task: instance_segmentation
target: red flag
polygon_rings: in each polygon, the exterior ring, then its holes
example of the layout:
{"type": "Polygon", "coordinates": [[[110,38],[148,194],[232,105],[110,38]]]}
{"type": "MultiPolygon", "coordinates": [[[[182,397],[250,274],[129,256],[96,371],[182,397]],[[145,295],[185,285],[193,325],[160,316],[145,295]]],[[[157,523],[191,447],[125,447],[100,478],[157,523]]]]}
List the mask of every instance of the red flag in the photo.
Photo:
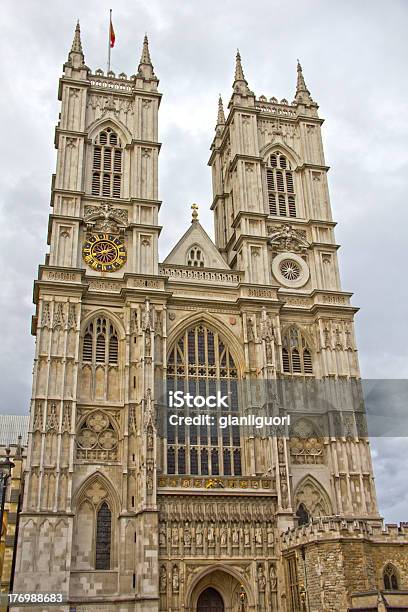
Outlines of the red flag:
{"type": "Polygon", "coordinates": [[[112,22],[112,19],[110,19],[110,48],[113,48],[115,44],[115,33],[112,22]]]}

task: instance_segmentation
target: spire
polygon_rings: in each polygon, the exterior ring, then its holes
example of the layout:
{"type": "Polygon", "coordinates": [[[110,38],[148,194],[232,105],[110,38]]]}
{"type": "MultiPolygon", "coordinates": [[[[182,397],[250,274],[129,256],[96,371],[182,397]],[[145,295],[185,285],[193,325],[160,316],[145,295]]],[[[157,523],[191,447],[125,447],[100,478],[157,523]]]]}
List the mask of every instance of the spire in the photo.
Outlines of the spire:
{"type": "Polygon", "coordinates": [[[142,52],[140,61],[138,69],[138,76],[146,78],[156,78],[154,72],[153,64],[152,64],[150,55],[148,39],[147,34],[145,34],[143,44],[142,52]]]}
{"type": "Polygon", "coordinates": [[[297,62],[297,83],[295,100],[299,102],[311,102],[312,100],[310,93],[306,85],[303,74],[302,67],[298,59],[297,62]]]}
{"type": "Polygon", "coordinates": [[[148,43],[148,39],[147,34],[145,34],[143,44],[143,48],[140,63],[143,64],[150,65],[152,66],[149,49],[148,43]]]}
{"type": "Polygon", "coordinates": [[[83,66],[84,64],[84,57],[81,40],[80,24],[78,19],[76,26],[73,40],[70,53],[69,52],[68,61],[76,67],[83,66]]]}
{"type": "Polygon", "coordinates": [[[225,125],[225,117],[222,98],[221,94],[219,95],[218,106],[217,126],[217,127],[225,125]]]}
{"type": "Polygon", "coordinates": [[[71,52],[83,53],[81,41],[80,26],[79,20],[78,20],[76,25],[74,37],[72,45],[71,52]]]}
{"type": "Polygon", "coordinates": [[[238,81],[244,81],[247,85],[247,81],[245,79],[242,66],[241,60],[241,56],[238,48],[237,50],[236,58],[235,75],[235,82],[238,81]]]}
{"type": "Polygon", "coordinates": [[[246,80],[244,74],[241,61],[241,56],[239,50],[237,50],[236,59],[235,70],[235,74],[233,86],[234,93],[237,93],[242,95],[246,95],[251,94],[246,80]]]}

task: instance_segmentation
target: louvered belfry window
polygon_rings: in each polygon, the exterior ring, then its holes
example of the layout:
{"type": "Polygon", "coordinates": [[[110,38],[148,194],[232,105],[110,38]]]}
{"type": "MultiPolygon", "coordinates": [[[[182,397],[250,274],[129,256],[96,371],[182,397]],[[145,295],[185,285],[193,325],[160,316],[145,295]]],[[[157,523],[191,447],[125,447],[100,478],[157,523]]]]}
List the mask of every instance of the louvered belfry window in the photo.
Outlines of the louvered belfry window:
{"type": "Polygon", "coordinates": [[[285,155],[278,151],[269,156],[268,162],[266,170],[269,210],[270,215],[276,216],[297,217],[296,208],[293,172],[289,161],[285,155]]]}
{"type": "Polygon", "coordinates": [[[117,198],[121,198],[122,168],[123,164],[121,159],[123,154],[121,141],[116,133],[111,128],[107,128],[99,133],[96,139],[93,152],[92,183],[92,195],[117,198]]]}
{"type": "MultiPolygon", "coordinates": [[[[238,380],[237,369],[230,351],[218,333],[203,324],[198,324],[183,332],[170,352],[168,359],[168,390],[203,396],[216,395],[218,391],[228,396],[228,408],[169,408],[172,414],[178,413],[184,416],[193,416],[197,414],[210,414],[217,423],[219,416],[238,413],[238,380]]],[[[191,425],[187,427],[169,424],[167,428],[167,474],[217,475],[242,475],[239,426],[233,425],[222,429],[208,425],[191,425]]]]}
{"type": "Polygon", "coordinates": [[[298,374],[309,375],[313,374],[312,354],[306,340],[299,330],[295,327],[291,327],[282,335],[282,370],[284,374],[298,374]]]}
{"type": "Polygon", "coordinates": [[[98,316],[89,323],[84,334],[82,350],[82,356],[83,362],[87,362],[97,364],[118,364],[118,335],[116,330],[112,323],[105,317],[98,316]]]}

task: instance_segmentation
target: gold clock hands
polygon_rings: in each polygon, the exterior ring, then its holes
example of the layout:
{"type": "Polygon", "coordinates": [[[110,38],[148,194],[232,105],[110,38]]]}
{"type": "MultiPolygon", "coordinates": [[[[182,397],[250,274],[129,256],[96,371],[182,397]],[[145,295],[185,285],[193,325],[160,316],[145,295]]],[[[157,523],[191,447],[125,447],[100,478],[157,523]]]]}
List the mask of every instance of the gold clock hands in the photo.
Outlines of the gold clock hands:
{"type": "Polygon", "coordinates": [[[104,255],[113,252],[115,250],[110,244],[109,247],[104,249],[101,249],[97,252],[101,255],[104,255]]]}

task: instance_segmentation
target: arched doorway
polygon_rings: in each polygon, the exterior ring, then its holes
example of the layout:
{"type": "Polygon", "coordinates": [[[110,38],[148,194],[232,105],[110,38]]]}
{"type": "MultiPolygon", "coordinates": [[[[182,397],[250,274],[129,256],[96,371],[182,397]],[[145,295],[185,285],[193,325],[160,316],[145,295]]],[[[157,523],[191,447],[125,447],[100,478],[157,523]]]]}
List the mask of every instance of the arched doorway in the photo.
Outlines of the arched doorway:
{"type": "Polygon", "coordinates": [[[212,587],[205,589],[198,599],[197,608],[197,612],[224,612],[224,606],[223,601],[219,593],[212,587]]]}

